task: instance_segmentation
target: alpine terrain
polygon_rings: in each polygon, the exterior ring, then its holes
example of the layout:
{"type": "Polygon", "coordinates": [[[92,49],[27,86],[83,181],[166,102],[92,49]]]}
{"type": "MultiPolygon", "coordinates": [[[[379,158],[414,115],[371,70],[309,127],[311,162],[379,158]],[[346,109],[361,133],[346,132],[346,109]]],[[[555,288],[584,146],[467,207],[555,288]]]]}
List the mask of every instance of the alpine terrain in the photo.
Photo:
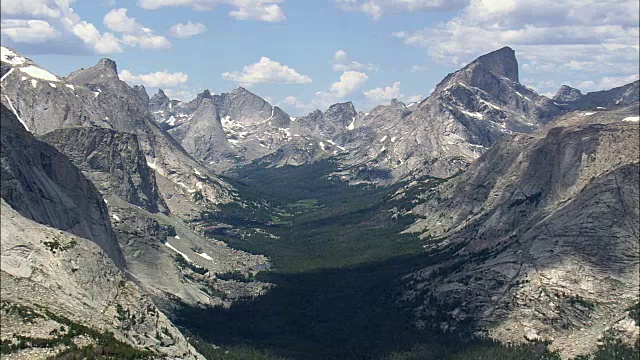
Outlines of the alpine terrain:
{"type": "MultiPolygon", "coordinates": [[[[294,117],[253,92],[252,66],[276,67],[269,58],[223,78],[243,77],[239,88],[218,94],[204,88],[190,100],[173,99],[157,85],[150,95],[141,80],[107,57],[62,77],[11,48],[2,46],[1,71],[1,351],[3,359],[158,359],[636,359],[640,351],[640,81],[589,93],[565,84],[551,98],[527,86],[514,49],[505,46],[480,56],[444,78],[422,100],[404,103],[404,95],[360,112],[353,103],[336,95],[336,103],[294,117]]],[[[310,83],[304,76],[285,66],[289,83],[310,83]]],[[[229,13],[246,20],[257,15],[242,7],[229,13]]],[[[277,15],[278,1],[265,1],[272,9],[263,18],[277,15]]],[[[125,37],[139,33],[110,25],[125,37]]],[[[130,18],[142,35],[156,36],[130,18]]],[[[355,1],[337,2],[356,12],[355,1]]],[[[140,1],[150,9],[163,4],[140,1]]],[[[185,64],[199,60],[185,55],[185,64]]],[[[374,66],[352,62],[351,67],[374,66]]]]}

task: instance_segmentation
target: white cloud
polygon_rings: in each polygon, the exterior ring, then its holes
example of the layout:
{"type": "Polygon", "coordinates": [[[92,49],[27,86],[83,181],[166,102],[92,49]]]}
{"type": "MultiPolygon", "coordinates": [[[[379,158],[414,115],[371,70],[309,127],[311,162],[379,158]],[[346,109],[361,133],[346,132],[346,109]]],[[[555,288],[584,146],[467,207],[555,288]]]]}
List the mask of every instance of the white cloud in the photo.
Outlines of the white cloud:
{"type": "Polygon", "coordinates": [[[622,86],[632,82],[640,79],[640,77],[637,73],[633,75],[626,76],[612,77],[608,76],[601,79],[599,83],[599,89],[610,89],[616,87],[622,86]]]}
{"type": "Polygon", "coordinates": [[[135,18],[127,17],[127,8],[121,8],[117,9],[113,9],[104,16],[103,23],[111,30],[115,32],[122,33],[122,42],[129,47],[139,46],[144,49],[167,49],[171,48],[171,42],[164,36],[154,34],[152,30],[138,23],[135,18]]]}
{"type": "Polygon", "coordinates": [[[48,0],[30,0],[26,1],[22,0],[3,0],[0,9],[0,11],[3,17],[28,14],[35,17],[44,18],[60,18],[63,14],[59,5],[48,0]]]}
{"type": "Polygon", "coordinates": [[[61,34],[46,21],[42,20],[19,20],[9,19],[7,20],[2,20],[0,30],[1,36],[8,38],[17,43],[40,43],[48,41],[58,37],[61,34]]]}
{"type": "Polygon", "coordinates": [[[32,0],[28,1],[18,0],[3,0],[0,8],[3,19],[3,39],[12,42],[20,42],[37,43],[42,48],[48,48],[49,50],[64,49],[63,51],[70,49],[87,48],[96,53],[101,54],[119,52],[123,50],[117,39],[110,33],[100,33],[93,24],[81,20],[80,16],[69,6],[70,0],[32,0]],[[28,25],[22,30],[13,34],[11,28],[5,29],[5,24],[19,25],[24,24],[28,25]]]}
{"type": "Polygon", "coordinates": [[[470,4],[456,17],[444,24],[418,31],[401,31],[391,34],[409,45],[427,48],[430,55],[437,61],[461,65],[483,53],[508,45],[516,50],[525,73],[565,73],[572,72],[578,75],[585,72],[600,73],[614,72],[621,74],[637,72],[639,45],[639,2],[634,0],[621,1],[617,0],[585,1],[569,0],[471,0],[470,4]]]}
{"type": "Polygon", "coordinates": [[[188,90],[181,90],[163,89],[163,90],[167,96],[171,99],[182,101],[189,101],[195,98],[197,94],[195,92],[188,90]]]}
{"type": "Polygon", "coordinates": [[[406,100],[408,103],[419,102],[426,98],[425,97],[423,94],[415,94],[417,95],[410,96],[406,98],[406,100]]]}
{"type": "Polygon", "coordinates": [[[411,96],[406,97],[405,95],[401,93],[400,86],[401,82],[395,81],[391,86],[381,87],[376,88],[362,92],[370,105],[375,105],[388,102],[393,99],[395,99],[407,102],[407,103],[418,102],[424,99],[424,97],[422,94],[418,94],[411,96]]]}
{"type": "Polygon", "coordinates": [[[185,24],[179,23],[174,25],[170,28],[169,33],[172,36],[180,38],[189,38],[196,35],[200,34],[206,31],[206,26],[201,23],[193,23],[190,21],[185,24]]]}
{"type": "Polygon", "coordinates": [[[281,100],[278,104],[278,105],[282,105],[283,104],[296,109],[302,109],[307,108],[307,106],[296,98],[297,97],[292,96],[288,96],[281,100]]]}
{"type": "Polygon", "coordinates": [[[122,36],[122,42],[128,46],[134,47],[135,46],[139,46],[144,49],[171,49],[171,43],[166,37],[158,35],[146,34],[148,35],[134,35],[126,34],[122,36]]]}
{"type": "Polygon", "coordinates": [[[233,81],[248,87],[260,83],[270,83],[301,84],[310,83],[313,81],[308,76],[300,74],[294,69],[280,63],[272,60],[267,57],[261,57],[258,63],[248,65],[243,67],[242,71],[232,72],[226,72],[222,74],[222,79],[233,81]]]}
{"type": "Polygon", "coordinates": [[[123,49],[118,39],[111,33],[102,34],[96,29],[94,25],[85,21],[81,21],[73,25],[71,29],[72,33],[82,40],[88,47],[98,54],[106,54],[123,52],[123,49]]]}
{"type": "Polygon", "coordinates": [[[135,18],[130,18],[126,15],[127,9],[115,9],[106,14],[103,20],[105,24],[111,31],[123,34],[118,36],[111,32],[100,32],[94,24],[83,20],[70,6],[73,0],[3,0],[1,9],[3,21],[2,38],[11,44],[20,42],[40,45],[32,48],[36,51],[43,51],[51,53],[77,53],[86,54],[86,49],[97,54],[106,54],[123,52],[125,46],[139,46],[146,49],[168,49],[171,45],[169,40],[136,22],[135,18]]]}
{"type": "Polygon", "coordinates": [[[334,54],[333,60],[331,62],[333,71],[343,72],[345,71],[358,70],[377,71],[378,69],[375,65],[371,64],[364,64],[354,61],[349,61],[346,51],[342,50],[337,50],[334,54]]]}
{"type": "Polygon", "coordinates": [[[364,73],[355,71],[345,71],[340,77],[339,81],[332,84],[330,90],[332,94],[339,98],[343,98],[359,89],[368,79],[368,76],[364,73]]]}
{"type": "Polygon", "coordinates": [[[390,86],[384,87],[380,87],[369,90],[363,92],[366,98],[371,101],[378,102],[384,102],[388,101],[392,99],[399,99],[405,96],[400,92],[400,82],[396,81],[390,86]]]}
{"type": "Polygon", "coordinates": [[[419,65],[413,65],[410,70],[410,72],[418,72],[427,71],[428,69],[428,67],[427,66],[419,65]]]}
{"type": "Polygon", "coordinates": [[[136,22],[135,18],[131,18],[127,16],[127,8],[120,8],[118,9],[114,9],[110,11],[105,15],[103,19],[103,23],[111,30],[115,32],[128,33],[140,33],[145,31],[145,27],[136,22]]]}
{"type": "Polygon", "coordinates": [[[268,22],[277,22],[287,19],[282,9],[278,4],[283,0],[138,0],[138,5],[143,8],[148,9],[156,9],[164,7],[181,6],[187,6],[199,11],[212,10],[220,5],[228,5],[236,8],[230,11],[228,15],[239,20],[256,20],[268,22]]]}
{"type": "Polygon", "coordinates": [[[181,72],[170,73],[166,70],[144,74],[134,74],[128,70],[124,70],[120,71],[119,76],[120,79],[132,85],[137,85],[141,84],[148,87],[159,88],[170,88],[186,84],[188,80],[188,75],[181,72]]]}
{"type": "Polygon", "coordinates": [[[460,9],[467,4],[470,0],[332,0],[337,7],[345,11],[360,11],[375,20],[380,19],[385,12],[397,13],[402,12],[435,11],[450,11],[460,9]]]}

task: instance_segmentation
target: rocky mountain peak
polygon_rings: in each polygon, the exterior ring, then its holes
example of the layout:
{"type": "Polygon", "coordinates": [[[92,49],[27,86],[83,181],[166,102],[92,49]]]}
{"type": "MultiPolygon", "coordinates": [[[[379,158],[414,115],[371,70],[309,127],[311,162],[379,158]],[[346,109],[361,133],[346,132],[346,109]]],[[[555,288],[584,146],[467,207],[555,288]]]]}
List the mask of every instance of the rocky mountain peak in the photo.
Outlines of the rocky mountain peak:
{"type": "Polygon", "coordinates": [[[243,87],[239,87],[233,90],[232,90],[231,94],[237,95],[242,94],[248,94],[256,96],[252,92],[243,87]]]}
{"type": "Polygon", "coordinates": [[[327,109],[325,113],[329,113],[339,111],[344,111],[352,113],[356,113],[355,108],[352,102],[348,100],[348,102],[341,103],[337,103],[332,105],[327,109]]]}
{"type": "Polygon", "coordinates": [[[583,96],[580,90],[567,85],[562,85],[553,97],[553,100],[562,101],[573,101],[577,100],[583,96]]]}
{"type": "Polygon", "coordinates": [[[157,111],[162,110],[166,107],[168,106],[170,100],[169,99],[162,89],[158,89],[158,90],[151,98],[148,103],[149,104],[149,108],[153,111],[157,111]]]}
{"type": "Polygon", "coordinates": [[[324,116],[324,121],[340,129],[346,128],[354,119],[357,115],[356,110],[352,102],[346,102],[344,103],[337,103],[332,105],[325,111],[324,116]]]}
{"type": "Polygon", "coordinates": [[[481,56],[471,63],[481,64],[485,68],[497,75],[505,77],[515,82],[519,82],[518,67],[518,63],[515,55],[515,51],[509,47],[504,47],[481,56]]]}
{"type": "Polygon", "coordinates": [[[207,98],[208,99],[213,99],[213,96],[209,89],[206,89],[197,95],[198,98],[203,99],[207,98]]]}
{"type": "Polygon", "coordinates": [[[95,66],[85,69],[84,68],[73,72],[66,77],[67,81],[77,85],[96,84],[113,83],[113,80],[119,80],[116,62],[107,58],[102,58],[95,66]]]}
{"type": "Polygon", "coordinates": [[[132,87],[134,88],[133,89],[136,94],[141,102],[146,106],[148,106],[150,99],[146,91],[146,88],[142,85],[136,85],[132,87]]]}
{"type": "Polygon", "coordinates": [[[112,73],[116,76],[118,75],[116,62],[108,58],[104,58],[100,60],[96,66],[96,67],[104,69],[112,73]]]}
{"type": "Polygon", "coordinates": [[[404,103],[395,98],[391,99],[389,106],[394,107],[404,107],[405,105],[404,103]]]}

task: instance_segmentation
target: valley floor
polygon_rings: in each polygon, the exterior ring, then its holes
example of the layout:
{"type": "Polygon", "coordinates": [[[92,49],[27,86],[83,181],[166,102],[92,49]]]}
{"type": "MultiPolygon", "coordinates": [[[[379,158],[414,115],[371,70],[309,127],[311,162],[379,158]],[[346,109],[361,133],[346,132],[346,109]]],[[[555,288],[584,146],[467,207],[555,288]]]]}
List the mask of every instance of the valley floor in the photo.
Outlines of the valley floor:
{"type": "MultiPolygon", "coordinates": [[[[402,218],[392,220],[389,212],[411,202],[406,199],[401,203],[390,200],[397,188],[384,189],[350,185],[322,178],[332,167],[332,163],[318,163],[314,165],[273,170],[258,168],[235,174],[232,182],[249,201],[265,198],[270,206],[250,209],[232,208],[203,218],[203,222],[224,222],[233,226],[263,229],[249,236],[229,235],[216,237],[240,249],[269,256],[274,269],[258,274],[258,280],[277,284],[266,295],[238,303],[229,308],[201,309],[183,308],[178,315],[177,324],[190,332],[193,343],[200,352],[212,359],[515,359],[559,359],[559,355],[549,353],[542,344],[506,348],[488,341],[472,340],[472,335],[462,328],[445,335],[433,329],[419,329],[414,326],[412,313],[398,302],[403,275],[453,254],[448,252],[425,254],[418,239],[409,235],[397,235],[414,219],[402,218]],[[222,348],[215,348],[208,344],[216,344],[222,348]]],[[[434,179],[426,184],[434,185],[441,181],[434,179]]]]}

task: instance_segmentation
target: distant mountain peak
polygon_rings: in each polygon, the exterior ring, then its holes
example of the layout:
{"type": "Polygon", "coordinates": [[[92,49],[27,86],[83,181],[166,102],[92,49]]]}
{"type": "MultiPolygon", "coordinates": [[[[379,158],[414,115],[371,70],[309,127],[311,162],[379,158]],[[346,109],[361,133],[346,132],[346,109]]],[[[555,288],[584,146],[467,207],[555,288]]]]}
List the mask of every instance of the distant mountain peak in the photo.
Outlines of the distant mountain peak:
{"type": "Polygon", "coordinates": [[[580,90],[567,85],[562,85],[553,97],[553,100],[560,101],[573,101],[577,100],[583,96],[580,90]]]}
{"type": "Polygon", "coordinates": [[[213,99],[213,96],[209,89],[204,89],[202,92],[197,95],[198,98],[202,98],[202,99],[206,98],[209,99],[213,99]]]}
{"type": "Polygon", "coordinates": [[[347,111],[355,113],[355,108],[352,102],[350,101],[346,101],[348,102],[338,103],[332,104],[326,111],[326,112],[339,111],[337,110],[343,111],[347,111]]]}
{"type": "Polygon", "coordinates": [[[104,58],[100,60],[96,66],[96,67],[101,68],[103,68],[111,72],[116,76],[118,75],[117,66],[116,62],[108,58],[104,58]]]}
{"type": "Polygon", "coordinates": [[[231,92],[234,93],[248,93],[253,94],[252,92],[243,87],[238,87],[231,92]]]}
{"type": "Polygon", "coordinates": [[[509,47],[503,47],[503,48],[496,50],[481,56],[472,62],[480,64],[487,69],[497,75],[505,77],[515,82],[519,82],[518,67],[518,63],[513,49],[509,47]]]}

